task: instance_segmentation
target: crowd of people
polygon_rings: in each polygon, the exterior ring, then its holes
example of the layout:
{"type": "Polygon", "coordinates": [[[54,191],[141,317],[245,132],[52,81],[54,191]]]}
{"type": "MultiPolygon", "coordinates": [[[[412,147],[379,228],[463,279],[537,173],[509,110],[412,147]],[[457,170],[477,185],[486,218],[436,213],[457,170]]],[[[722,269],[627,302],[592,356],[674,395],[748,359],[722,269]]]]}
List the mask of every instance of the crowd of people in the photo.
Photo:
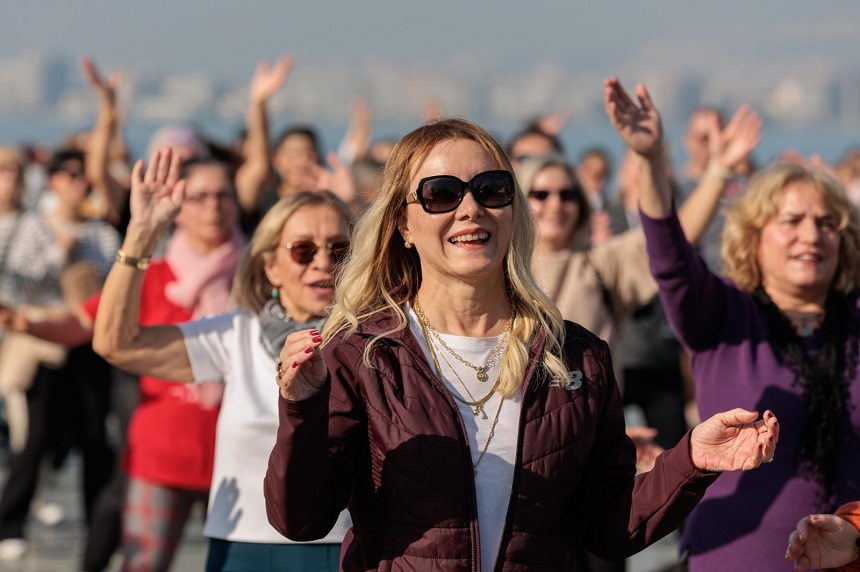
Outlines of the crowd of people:
{"type": "Polygon", "coordinates": [[[704,571],[859,566],[857,502],[860,497],[860,430],[858,352],[860,345],[860,153],[849,153],[835,166],[789,152],[758,170],[752,155],[761,137],[762,119],[744,104],[726,122],[716,108],[693,111],[683,140],[688,163],[674,170],[658,110],[641,84],[632,95],[613,77],[604,81],[606,113],[626,149],[614,175],[611,154],[594,146],[572,161],[558,138],[565,121],[555,114],[528,124],[504,145],[482,127],[428,108],[425,123],[396,141],[373,139],[370,107],[358,101],[338,152],[324,155],[313,127],[296,123],[272,140],[266,102],[286,86],[294,61],[286,56],[257,65],[249,82],[246,127],[238,141],[220,145],[183,126],[166,126],[153,136],[146,158],[131,158],[123,140],[117,76],[104,77],[88,57],[80,66],[100,106],[94,127],[44,155],[0,146],[0,397],[7,477],[0,491],[0,562],[26,555],[28,515],[55,522],[62,518],[40,493],[41,475],[60,466],[71,449],[80,448],[86,536],[80,570],[168,571],[194,505],[206,509],[207,570],[625,570],[625,559],[682,526],[678,570],[704,571]]]}

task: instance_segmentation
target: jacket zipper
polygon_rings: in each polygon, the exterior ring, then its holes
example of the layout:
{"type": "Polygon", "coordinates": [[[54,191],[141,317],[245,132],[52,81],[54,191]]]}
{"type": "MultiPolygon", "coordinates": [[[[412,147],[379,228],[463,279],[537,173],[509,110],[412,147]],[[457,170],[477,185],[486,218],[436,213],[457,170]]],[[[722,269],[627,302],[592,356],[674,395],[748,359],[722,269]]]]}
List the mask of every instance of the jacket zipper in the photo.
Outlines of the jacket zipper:
{"type": "MultiPolygon", "coordinates": [[[[459,410],[450,394],[443,384],[431,370],[422,351],[418,348],[413,348],[407,343],[399,343],[409,351],[413,353],[413,357],[417,357],[417,361],[432,384],[443,397],[454,412],[458,421],[459,431],[464,444],[466,467],[472,467],[472,461],[470,445],[464,422],[459,410]]],[[[480,572],[480,547],[479,524],[477,520],[477,497],[473,471],[468,471],[467,482],[471,499],[472,518],[470,520],[470,526],[472,538],[472,572],[480,572]]]]}
{"type": "Polygon", "coordinates": [[[511,492],[508,503],[508,506],[505,518],[505,526],[499,544],[494,564],[494,571],[499,569],[500,556],[502,556],[502,547],[512,528],[511,515],[511,508],[518,490],[520,473],[522,469],[522,452],[525,421],[527,410],[526,396],[532,380],[538,359],[543,348],[543,344],[541,342],[539,352],[535,354],[536,358],[532,361],[527,371],[522,390],[521,401],[521,409],[518,429],[517,444],[515,460],[515,469],[511,486],[511,492]]]}

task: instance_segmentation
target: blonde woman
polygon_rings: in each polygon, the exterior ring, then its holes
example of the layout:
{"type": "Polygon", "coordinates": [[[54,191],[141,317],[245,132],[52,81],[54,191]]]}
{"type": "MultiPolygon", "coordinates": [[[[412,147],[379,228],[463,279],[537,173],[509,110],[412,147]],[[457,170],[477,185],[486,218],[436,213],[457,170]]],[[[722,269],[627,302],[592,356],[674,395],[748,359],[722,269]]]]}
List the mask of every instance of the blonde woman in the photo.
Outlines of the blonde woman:
{"type": "Polygon", "coordinates": [[[379,197],[359,223],[351,255],[340,278],[335,307],[322,337],[305,331],[288,336],[275,376],[281,388],[280,426],[264,484],[269,521],[290,539],[309,540],[326,535],[342,508],[349,506],[354,525],[344,542],[340,564],[344,570],[386,569],[487,570],[513,566],[571,569],[576,535],[594,553],[621,559],[674,529],[717,475],[709,471],[752,468],[773,455],[777,431],[773,415],[754,423],[756,414],[738,410],[710,418],[660,458],[652,472],[635,477],[635,449],[625,435],[622,407],[605,344],[576,324],[566,323],[529,274],[536,230],[530,210],[499,144],[483,129],[465,120],[451,119],[428,124],[400,140],[387,164],[379,197]]]}
{"type": "MultiPolygon", "coordinates": [[[[214,467],[204,534],[210,541],[207,571],[243,569],[268,570],[297,569],[336,570],[341,540],[349,523],[345,519],[328,536],[313,544],[300,546],[286,540],[268,525],[260,487],[279,418],[270,374],[288,332],[322,327],[326,308],[333,301],[335,268],[348,248],[352,214],[346,205],[329,193],[298,193],[275,204],[262,220],[235,275],[233,293],[238,306],[237,310],[176,325],[143,326],[139,321],[143,272],[133,265],[116,264],[105,285],[101,302],[114,310],[97,314],[93,344],[111,363],[136,374],[181,382],[216,381],[224,382],[224,393],[216,431],[214,467]]],[[[123,249],[130,254],[146,253],[177,214],[184,197],[184,183],[178,183],[178,160],[154,155],[145,177],[140,162],[134,169],[132,192],[132,224],[123,249]]],[[[216,192],[204,198],[218,200],[216,192]]]]}
{"type": "Polygon", "coordinates": [[[771,407],[779,414],[784,430],[782,452],[766,469],[749,476],[728,475],[711,488],[686,524],[682,546],[688,550],[690,571],[751,570],[776,570],[794,522],[806,514],[831,510],[860,496],[860,410],[853,406],[860,390],[860,372],[857,367],[860,334],[860,217],[840,186],[826,174],[797,165],[775,164],[759,172],[750,182],[746,193],[727,212],[722,247],[727,279],[714,275],[684,240],[661,165],[664,160],[661,119],[644,86],[636,86],[636,103],[614,77],[605,83],[606,107],[610,120],[639,159],[642,176],[639,202],[651,265],[669,321],[690,355],[699,412],[704,418],[730,404],[752,409],[771,407]]]}

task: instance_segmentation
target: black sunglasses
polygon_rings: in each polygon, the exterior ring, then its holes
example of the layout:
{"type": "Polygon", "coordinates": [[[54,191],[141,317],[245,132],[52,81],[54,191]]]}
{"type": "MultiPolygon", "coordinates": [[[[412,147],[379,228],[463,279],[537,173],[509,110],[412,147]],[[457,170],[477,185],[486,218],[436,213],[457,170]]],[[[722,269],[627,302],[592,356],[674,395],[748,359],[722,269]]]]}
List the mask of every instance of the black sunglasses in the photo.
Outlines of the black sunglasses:
{"type": "Polygon", "coordinates": [[[451,212],[459,206],[467,189],[471,191],[476,202],[484,208],[501,208],[510,205],[513,201],[515,189],[513,175],[507,170],[492,170],[479,173],[468,182],[451,175],[440,175],[428,177],[421,179],[416,190],[407,195],[406,204],[419,201],[425,212],[434,214],[451,212]]]}
{"type": "MultiPolygon", "coordinates": [[[[567,189],[563,189],[558,192],[561,202],[575,202],[579,199],[579,194],[577,190],[572,188],[567,189]]],[[[552,192],[544,190],[531,190],[528,194],[529,197],[542,202],[546,200],[552,192]]]]}
{"type": "Polygon", "coordinates": [[[307,240],[305,241],[299,241],[282,246],[289,251],[293,260],[297,263],[303,265],[308,265],[313,261],[320,248],[324,248],[327,254],[333,258],[336,264],[341,262],[348,252],[350,244],[346,241],[330,242],[323,247],[319,246],[312,241],[307,240]]]}

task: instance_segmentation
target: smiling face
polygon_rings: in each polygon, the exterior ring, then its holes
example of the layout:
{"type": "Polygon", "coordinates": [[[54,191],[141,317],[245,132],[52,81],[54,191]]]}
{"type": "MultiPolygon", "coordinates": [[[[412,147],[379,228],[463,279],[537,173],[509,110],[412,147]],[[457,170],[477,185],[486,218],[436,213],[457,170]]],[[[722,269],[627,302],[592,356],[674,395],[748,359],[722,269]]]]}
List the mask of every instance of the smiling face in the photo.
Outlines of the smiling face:
{"type": "MultiPolygon", "coordinates": [[[[398,221],[398,229],[403,238],[413,244],[419,256],[423,282],[443,287],[458,282],[473,284],[497,280],[499,284],[504,285],[504,261],[511,239],[512,207],[488,208],[479,205],[471,192],[466,192],[459,206],[451,212],[435,214],[425,212],[419,202],[408,203],[398,221]]],[[[468,182],[479,173],[500,168],[478,143],[469,139],[442,140],[435,145],[411,173],[406,193],[414,191],[422,178],[440,175],[451,175],[468,182]]]]}
{"type": "Polygon", "coordinates": [[[777,214],[761,229],[757,253],[757,259],[761,272],[763,287],[779,306],[786,309],[786,301],[824,303],[838,267],[841,238],[837,229],[834,215],[824,200],[822,193],[808,181],[796,181],[785,186],[778,204],[777,214]]]}
{"type": "Polygon", "coordinates": [[[575,190],[575,185],[565,169],[558,165],[550,165],[540,170],[534,177],[530,190],[529,203],[535,214],[539,229],[539,247],[554,250],[559,250],[568,246],[580,216],[579,192],[576,200],[562,200],[562,191],[567,199],[571,198],[569,192],[575,190]],[[531,195],[531,191],[540,194],[547,193],[545,200],[539,200],[531,195]]]}
{"type": "Polygon", "coordinates": [[[329,243],[349,242],[349,231],[347,222],[336,208],[321,205],[314,205],[298,208],[284,225],[274,254],[265,264],[266,277],[278,290],[281,304],[296,321],[307,321],[312,317],[322,315],[334,299],[335,259],[325,249],[329,243]],[[319,247],[310,263],[302,264],[294,260],[291,251],[285,247],[303,241],[311,241],[319,247]]]}

